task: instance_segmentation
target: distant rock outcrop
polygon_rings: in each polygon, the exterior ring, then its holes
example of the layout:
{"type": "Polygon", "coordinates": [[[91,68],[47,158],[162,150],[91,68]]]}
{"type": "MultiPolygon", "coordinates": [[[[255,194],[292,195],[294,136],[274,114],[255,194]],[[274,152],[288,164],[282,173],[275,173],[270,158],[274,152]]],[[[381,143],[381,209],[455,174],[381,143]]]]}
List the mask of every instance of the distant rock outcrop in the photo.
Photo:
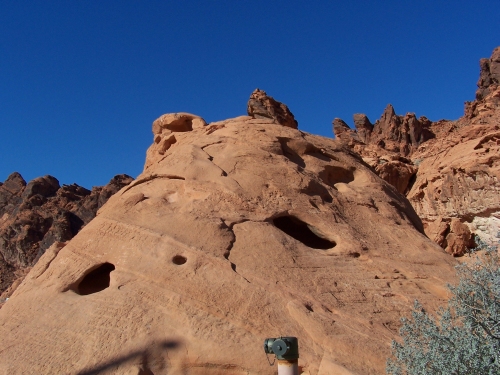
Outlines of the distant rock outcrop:
{"type": "Polygon", "coordinates": [[[286,105],[277,101],[272,97],[267,95],[266,92],[257,88],[250,96],[247,106],[247,112],[250,117],[257,119],[271,119],[277,124],[296,129],[298,128],[298,124],[293,115],[286,105]]]}
{"type": "Polygon", "coordinates": [[[337,138],[363,157],[379,176],[396,187],[399,192],[406,195],[422,220],[427,234],[451,254],[459,257],[478,245],[496,245],[500,237],[500,165],[499,161],[500,149],[500,46],[493,51],[491,58],[480,60],[480,76],[475,101],[466,103],[465,116],[456,121],[442,120],[434,123],[423,117],[417,118],[409,112],[406,116],[398,116],[391,105],[387,106],[381,118],[372,126],[366,115],[354,114],[355,130],[351,129],[342,120],[334,119],[334,132],[337,138]]]}
{"type": "Polygon", "coordinates": [[[401,317],[410,311],[416,298],[432,311],[447,298],[446,284],[454,281],[454,260],[422,233],[422,224],[407,199],[379,177],[354,153],[339,141],[302,132],[292,126],[277,126],[273,119],[244,116],[202,126],[173,126],[176,121],[195,121],[201,117],[162,115],[161,126],[154,126],[154,142],[148,151],[145,170],[136,180],[116,194],[100,209],[99,214],[67,244],[56,243],[48,249],[0,312],[0,373],[72,374],[97,373],[102,369],[121,374],[177,374],[202,375],[276,374],[276,367],[270,367],[261,345],[266,337],[287,335],[299,337],[300,365],[304,374],[383,374],[392,339],[397,335],[401,317]],[[176,137],[167,149],[159,146],[163,139],[176,137]]]}
{"type": "Polygon", "coordinates": [[[337,118],[333,122],[333,132],[337,138],[350,142],[351,148],[354,148],[355,144],[362,144],[355,150],[362,154],[366,145],[370,145],[375,146],[370,150],[375,151],[377,148],[386,152],[392,152],[404,157],[408,157],[415,152],[420,144],[435,137],[431,129],[431,122],[425,117],[416,118],[414,114],[409,113],[405,116],[396,115],[393,106],[389,104],[379,120],[377,120],[373,125],[365,114],[354,114],[354,123],[356,130],[351,129],[345,122],[337,118]]]}
{"type": "Polygon", "coordinates": [[[80,229],[96,216],[97,210],[115,193],[133,180],[129,175],[117,175],[106,185],[102,187],[94,187],[91,191],[75,184],[60,186],[59,181],[51,176],[47,176],[36,178],[27,184],[20,174],[16,172],[10,175],[0,187],[0,298],[7,298],[14,289],[9,289],[7,294],[3,294],[20,275],[25,276],[23,270],[33,266],[43,253],[55,242],[64,242],[73,238],[80,229]]]}
{"type": "Polygon", "coordinates": [[[477,84],[478,88],[476,92],[476,99],[472,102],[466,102],[465,109],[465,117],[469,119],[480,117],[488,116],[492,111],[500,106],[500,47],[497,47],[493,52],[491,58],[484,58],[480,60],[480,76],[477,84]]]}

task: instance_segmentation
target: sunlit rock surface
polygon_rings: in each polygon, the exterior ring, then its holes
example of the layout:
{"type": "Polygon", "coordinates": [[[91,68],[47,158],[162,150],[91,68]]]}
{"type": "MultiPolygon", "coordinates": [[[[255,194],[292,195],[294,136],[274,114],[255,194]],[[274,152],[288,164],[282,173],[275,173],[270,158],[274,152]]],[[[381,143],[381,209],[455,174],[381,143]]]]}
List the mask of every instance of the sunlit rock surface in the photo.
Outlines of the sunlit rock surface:
{"type": "Polygon", "coordinates": [[[423,234],[422,223],[407,200],[337,140],[311,135],[266,119],[245,116],[210,124],[195,115],[177,114],[155,123],[154,143],[148,151],[144,172],[132,183],[117,193],[100,209],[98,215],[66,245],[57,242],[42,257],[0,312],[0,373],[5,374],[276,374],[276,367],[269,367],[262,346],[265,337],[297,336],[300,349],[299,365],[305,374],[383,374],[392,339],[396,337],[400,318],[409,312],[415,299],[431,310],[447,299],[446,284],[454,281],[453,259],[423,234]],[[173,136],[176,140],[165,147],[158,145],[173,136]],[[185,125],[169,126],[169,120],[185,125]]]}

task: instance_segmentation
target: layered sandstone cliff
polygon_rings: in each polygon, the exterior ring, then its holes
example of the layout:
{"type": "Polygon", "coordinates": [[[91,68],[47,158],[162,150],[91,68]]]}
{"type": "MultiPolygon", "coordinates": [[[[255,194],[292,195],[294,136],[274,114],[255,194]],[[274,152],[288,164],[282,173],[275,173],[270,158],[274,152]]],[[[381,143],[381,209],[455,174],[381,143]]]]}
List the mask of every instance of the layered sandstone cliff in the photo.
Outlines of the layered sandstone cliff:
{"type": "Polygon", "coordinates": [[[408,201],[338,140],[312,135],[265,116],[243,116],[207,125],[201,117],[185,113],[161,116],[153,125],[154,141],[148,151],[144,171],[135,181],[111,197],[96,217],[67,244],[55,243],[42,257],[0,312],[0,374],[79,374],[274,374],[277,368],[269,366],[262,348],[263,339],[283,335],[298,336],[300,348],[299,364],[304,374],[381,374],[401,317],[409,312],[416,298],[431,310],[447,299],[446,284],[453,281],[453,260],[423,234],[423,225],[408,201]]]}

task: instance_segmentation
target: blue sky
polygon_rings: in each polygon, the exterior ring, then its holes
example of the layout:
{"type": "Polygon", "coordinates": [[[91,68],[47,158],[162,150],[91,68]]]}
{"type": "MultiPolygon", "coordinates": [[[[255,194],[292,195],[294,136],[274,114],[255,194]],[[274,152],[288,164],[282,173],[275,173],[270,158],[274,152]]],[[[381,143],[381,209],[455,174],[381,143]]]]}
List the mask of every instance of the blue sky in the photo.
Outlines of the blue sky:
{"type": "Polygon", "coordinates": [[[490,56],[493,49],[500,44],[500,1],[492,1],[299,1],[245,0],[217,1],[79,1],[0,1],[0,182],[16,170],[27,180],[50,173],[63,184],[77,183],[88,188],[107,183],[115,174],[126,173],[135,177],[142,171],[147,147],[152,143],[151,122],[162,114],[181,111],[195,113],[210,122],[246,114],[246,103],[251,92],[258,87],[289,106],[304,131],[333,137],[331,121],[338,116],[351,125],[353,113],[365,113],[374,123],[388,103],[393,104],[398,114],[413,112],[437,121],[442,118],[455,119],[463,115],[463,101],[473,100],[479,72],[479,58],[490,56]]]}

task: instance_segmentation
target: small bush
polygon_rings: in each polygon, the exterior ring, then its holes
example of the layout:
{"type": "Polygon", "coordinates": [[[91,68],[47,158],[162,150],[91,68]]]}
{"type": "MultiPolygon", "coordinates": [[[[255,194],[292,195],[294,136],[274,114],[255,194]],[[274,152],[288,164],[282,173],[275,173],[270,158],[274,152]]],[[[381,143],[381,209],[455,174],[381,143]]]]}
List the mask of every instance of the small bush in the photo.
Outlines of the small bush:
{"type": "Polygon", "coordinates": [[[392,355],[387,364],[387,373],[394,375],[500,375],[500,262],[497,252],[491,249],[481,255],[478,261],[472,265],[463,264],[457,267],[459,284],[451,288],[452,296],[447,307],[439,311],[436,318],[426,312],[416,300],[411,319],[403,318],[400,333],[403,342],[392,341],[392,355]]]}

